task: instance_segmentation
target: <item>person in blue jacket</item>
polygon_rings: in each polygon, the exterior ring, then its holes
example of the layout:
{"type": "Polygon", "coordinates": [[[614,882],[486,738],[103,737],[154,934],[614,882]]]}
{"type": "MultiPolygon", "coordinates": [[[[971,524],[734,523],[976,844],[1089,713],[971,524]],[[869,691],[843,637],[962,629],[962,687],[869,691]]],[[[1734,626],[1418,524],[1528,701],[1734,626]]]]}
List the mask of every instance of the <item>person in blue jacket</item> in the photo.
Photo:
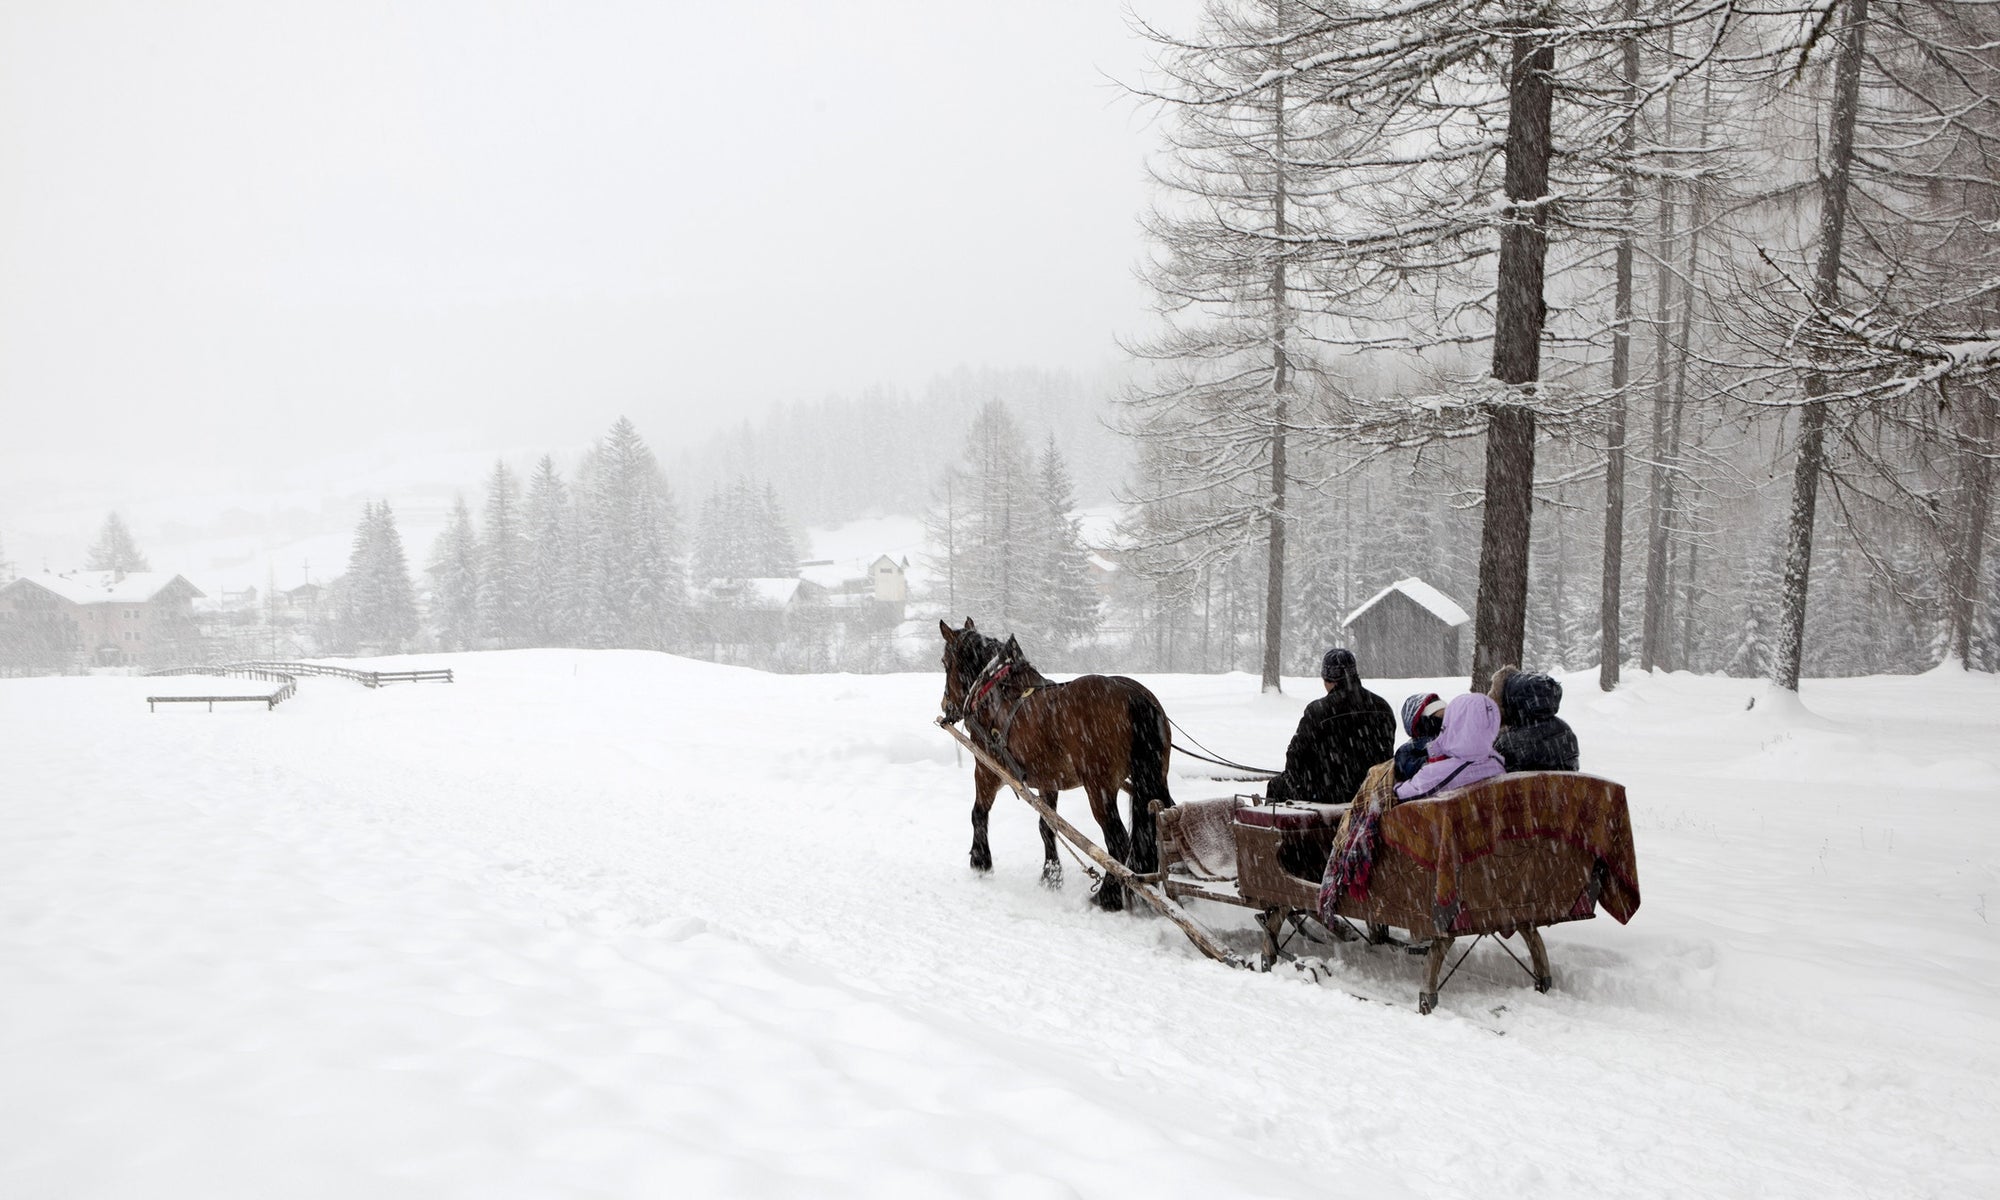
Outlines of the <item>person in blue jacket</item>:
{"type": "Polygon", "coordinates": [[[1399,783],[1411,778],[1424,764],[1428,757],[1430,744],[1441,729],[1445,702],[1437,693],[1422,693],[1408,696],[1401,707],[1402,725],[1409,739],[1396,749],[1394,757],[1394,778],[1399,783]]]}

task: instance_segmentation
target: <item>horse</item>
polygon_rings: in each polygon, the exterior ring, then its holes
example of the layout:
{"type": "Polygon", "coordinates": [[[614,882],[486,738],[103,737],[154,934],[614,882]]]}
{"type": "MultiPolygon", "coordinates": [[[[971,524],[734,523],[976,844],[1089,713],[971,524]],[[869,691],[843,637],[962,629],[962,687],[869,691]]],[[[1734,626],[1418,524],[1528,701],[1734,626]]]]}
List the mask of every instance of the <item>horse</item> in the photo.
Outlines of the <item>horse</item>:
{"type": "MultiPolygon", "coordinates": [[[[1168,719],[1160,702],[1144,685],[1123,676],[1085,675],[1060,684],[1050,681],[1027,662],[1015,637],[1002,642],[977,631],[970,616],[961,630],[940,621],[946,679],[941,706],[946,723],[964,722],[972,738],[1054,808],[1059,791],[1084,787],[1109,855],[1142,874],[1157,870],[1158,852],[1153,800],[1172,806],[1167,772],[1170,750],[1168,719]],[[1132,795],[1133,828],[1129,838],[1117,804],[1121,785],[1132,795]]],[[[991,871],[993,862],[988,840],[988,816],[1002,782],[999,775],[981,762],[975,766],[970,864],[976,871],[991,871]]],[[[1047,887],[1060,888],[1063,879],[1053,829],[1043,820],[1039,825],[1045,853],[1042,880],[1047,887]]],[[[1108,879],[1097,893],[1098,906],[1112,912],[1124,907],[1124,889],[1108,879]]]]}

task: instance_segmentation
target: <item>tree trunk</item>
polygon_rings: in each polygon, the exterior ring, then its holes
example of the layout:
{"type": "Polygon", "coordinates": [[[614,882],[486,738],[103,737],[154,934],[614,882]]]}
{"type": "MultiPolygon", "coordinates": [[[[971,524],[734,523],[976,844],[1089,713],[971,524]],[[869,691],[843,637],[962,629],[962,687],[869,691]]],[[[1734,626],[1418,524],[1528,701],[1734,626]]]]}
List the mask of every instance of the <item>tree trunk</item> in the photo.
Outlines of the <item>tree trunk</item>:
{"type": "MultiPolygon", "coordinates": [[[[1801,666],[1817,492],[1824,459],[1826,376],[1815,365],[1806,370],[1803,384],[1805,396],[1795,467],[1780,604],[1779,646],[1773,672],[1774,682],[1786,690],[1797,691],[1801,666]]],[[[1860,67],[1864,54],[1868,0],[1847,0],[1842,49],[1837,68],[1835,94],[1829,120],[1829,162],[1822,183],[1820,243],[1813,301],[1823,310],[1836,304],[1858,107],[1860,67]]]]}
{"type": "MultiPolygon", "coordinates": [[[[1647,533],[1647,562],[1640,651],[1641,669],[1650,672],[1660,665],[1669,601],[1667,511],[1670,506],[1670,455],[1667,450],[1671,338],[1669,333],[1673,310],[1673,251],[1677,238],[1675,200],[1671,181],[1661,181],[1653,342],[1654,348],[1647,533]]],[[[1663,142],[1673,144],[1675,137],[1674,94],[1670,91],[1663,97],[1663,142]]],[[[1667,55],[1673,57],[1673,32],[1668,30],[1667,55]]]]}
{"type": "MultiPolygon", "coordinates": [[[[1287,349],[1288,312],[1286,266],[1281,256],[1273,266],[1272,294],[1273,418],[1271,437],[1271,484],[1268,535],[1265,622],[1261,691],[1275,693],[1281,691],[1285,543],[1287,395],[1291,381],[1287,349]]],[[[1280,241],[1288,231],[1283,160],[1285,152],[1285,87],[1282,79],[1276,86],[1273,130],[1275,150],[1274,230],[1280,241]]]]}
{"type": "MultiPolygon", "coordinates": [[[[1620,141],[1627,169],[1620,183],[1620,204],[1624,228],[1616,251],[1611,383],[1614,394],[1607,423],[1607,447],[1600,608],[1600,689],[1612,691],[1619,683],[1626,455],[1625,450],[1633,304],[1633,223],[1636,207],[1636,188],[1630,171],[1636,147],[1637,113],[1630,110],[1636,105],[1640,54],[1636,36],[1628,36],[1623,42],[1623,100],[1629,112],[1620,141]]],[[[1637,0],[1626,0],[1624,18],[1636,26],[1638,14],[1637,0]]]]}
{"type": "Polygon", "coordinates": [[[1963,667],[1970,669],[1973,627],[1978,614],[1983,549],[1990,517],[1993,487],[1993,444],[2000,407],[2000,385],[1990,378],[1976,384],[1976,397],[1967,415],[1968,427],[1961,459],[1962,524],[1951,562],[1951,575],[1946,588],[1951,651],[1963,667]]]}
{"type": "MultiPolygon", "coordinates": [[[[1520,660],[1525,626],[1536,419],[1528,393],[1539,377],[1539,352],[1545,317],[1543,290],[1546,250],[1546,213],[1539,203],[1525,209],[1511,206],[1501,226],[1492,371],[1495,378],[1519,391],[1491,406],[1486,445],[1485,509],[1480,556],[1472,690],[1484,691],[1497,667],[1520,660]]],[[[1544,29],[1529,27],[1514,34],[1509,82],[1509,123],[1505,146],[1505,190],[1510,202],[1539,201],[1547,195],[1551,142],[1554,52],[1544,29]]]]}

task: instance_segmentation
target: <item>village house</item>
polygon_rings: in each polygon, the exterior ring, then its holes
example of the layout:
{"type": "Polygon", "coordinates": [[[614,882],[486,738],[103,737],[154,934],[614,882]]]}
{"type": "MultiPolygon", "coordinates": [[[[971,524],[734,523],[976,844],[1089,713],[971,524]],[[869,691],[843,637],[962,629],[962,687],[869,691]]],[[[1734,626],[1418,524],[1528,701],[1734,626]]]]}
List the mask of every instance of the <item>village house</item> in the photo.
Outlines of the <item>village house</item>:
{"type": "Polygon", "coordinates": [[[201,643],[191,604],[205,595],[180,575],[157,572],[81,572],[58,574],[46,572],[17,578],[0,589],[0,668],[13,673],[56,672],[91,666],[155,667],[199,659],[201,643]]]}
{"type": "Polygon", "coordinates": [[[712,580],[698,593],[697,610],[704,638],[719,645],[772,645],[782,640],[796,628],[817,624],[827,599],[826,591],[815,583],[799,578],[762,577],[732,580],[712,580]]]}
{"type": "Polygon", "coordinates": [[[905,618],[908,599],[907,559],[900,561],[887,554],[882,554],[869,561],[814,560],[800,564],[800,577],[823,590],[832,620],[841,624],[877,628],[891,628],[905,618]]]}

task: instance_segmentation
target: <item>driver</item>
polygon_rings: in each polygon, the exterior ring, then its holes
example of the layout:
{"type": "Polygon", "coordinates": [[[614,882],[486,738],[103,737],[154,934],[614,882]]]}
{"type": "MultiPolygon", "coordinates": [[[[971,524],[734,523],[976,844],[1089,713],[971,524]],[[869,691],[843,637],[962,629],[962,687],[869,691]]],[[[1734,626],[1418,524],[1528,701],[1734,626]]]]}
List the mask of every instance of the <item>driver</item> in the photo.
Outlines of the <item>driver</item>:
{"type": "Polygon", "coordinates": [[[1346,648],[1327,649],[1320,665],[1325,695],[1308,704],[1288,748],[1284,771],[1268,783],[1267,798],[1313,803],[1344,804],[1351,801],[1367,769],[1392,757],[1397,721],[1385,699],[1362,687],[1354,654],[1346,648]]]}

